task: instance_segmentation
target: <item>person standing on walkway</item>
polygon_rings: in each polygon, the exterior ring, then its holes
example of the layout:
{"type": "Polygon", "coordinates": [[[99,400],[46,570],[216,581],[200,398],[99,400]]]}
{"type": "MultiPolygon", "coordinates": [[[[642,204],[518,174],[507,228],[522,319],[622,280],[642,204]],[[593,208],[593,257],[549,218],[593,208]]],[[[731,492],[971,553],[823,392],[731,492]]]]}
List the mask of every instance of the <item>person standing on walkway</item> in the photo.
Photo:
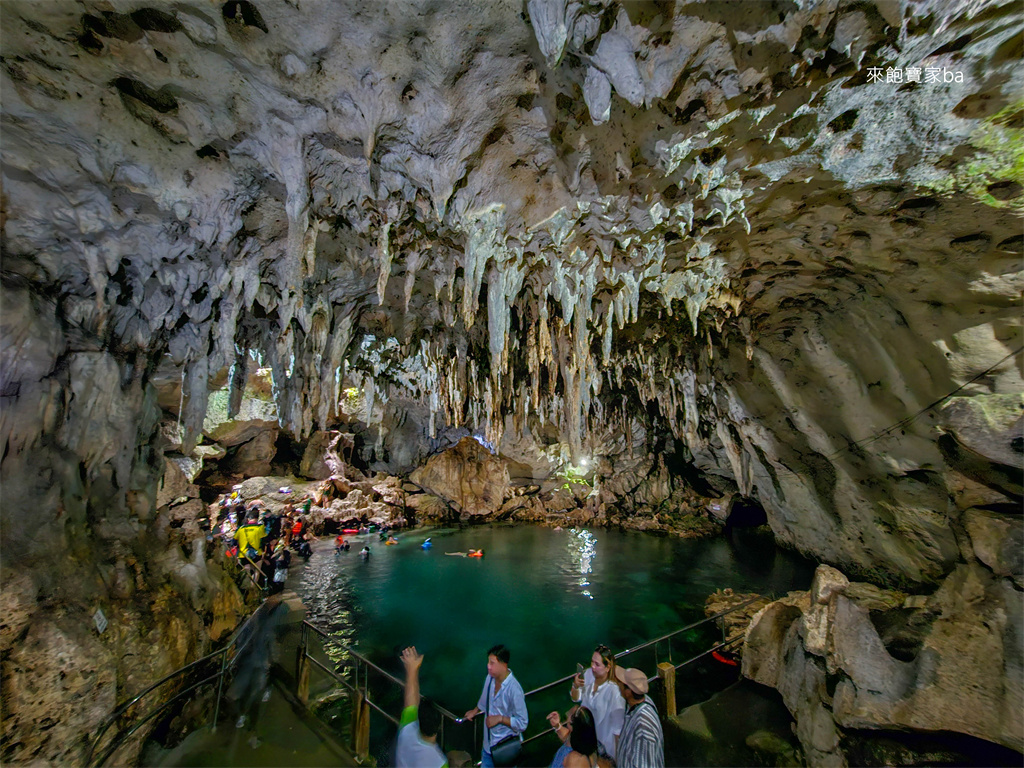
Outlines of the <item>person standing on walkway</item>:
{"type": "Polygon", "coordinates": [[[404,694],[404,708],[400,720],[396,751],[396,768],[447,768],[448,762],[445,755],[437,744],[437,736],[441,723],[441,715],[432,705],[420,709],[419,670],[423,660],[423,654],[418,654],[415,647],[407,647],[401,655],[406,674],[404,694]]]}
{"type": "Polygon", "coordinates": [[[487,651],[487,674],[477,706],[465,714],[465,720],[471,720],[480,713],[486,713],[481,768],[494,768],[498,765],[514,765],[518,758],[518,750],[505,745],[512,741],[518,741],[521,745],[522,735],[528,724],[528,716],[523,689],[509,667],[510,652],[504,645],[498,644],[487,651]],[[514,754],[510,762],[501,759],[508,751],[514,754]],[[497,762],[492,755],[496,750],[499,756],[497,762]]]}
{"type": "Polygon", "coordinates": [[[236,654],[231,662],[232,679],[227,691],[227,698],[232,703],[237,715],[236,728],[244,728],[248,723],[250,731],[249,745],[255,749],[260,742],[256,734],[256,722],[259,718],[260,710],[259,704],[268,701],[271,694],[269,673],[272,665],[278,657],[278,637],[279,629],[288,610],[280,595],[273,595],[267,599],[245,623],[235,639],[236,654]]]}
{"type": "Polygon", "coordinates": [[[573,680],[570,692],[571,699],[589,709],[593,715],[599,743],[600,756],[616,759],[616,743],[622,730],[626,705],[614,676],[616,666],[614,656],[606,645],[598,645],[593,652],[590,666],[585,672],[583,676],[577,675],[573,680]]]}
{"type": "Polygon", "coordinates": [[[648,682],[646,675],[640,669],[616,667],[614,674],[627,707],[616,755],[616,768],[664,768],[664,737],[657,709],[647,696],[648,682]]]}

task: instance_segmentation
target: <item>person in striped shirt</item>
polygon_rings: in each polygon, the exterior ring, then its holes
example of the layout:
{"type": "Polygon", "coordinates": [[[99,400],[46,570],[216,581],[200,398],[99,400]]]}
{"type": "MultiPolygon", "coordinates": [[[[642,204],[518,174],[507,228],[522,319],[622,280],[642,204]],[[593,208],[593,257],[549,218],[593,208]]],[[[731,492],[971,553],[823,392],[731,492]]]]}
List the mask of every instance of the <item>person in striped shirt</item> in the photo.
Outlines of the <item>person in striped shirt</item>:
{"type": "Polygon", "coordinates": [[[626,705],[625,719],[619,739],[616,757],[616,768],[664,768],[664,741],[662,728],[657,709],[647,696],[648,682],[646,675],[640,669],[615,667],[615,676],[626,705]]]}

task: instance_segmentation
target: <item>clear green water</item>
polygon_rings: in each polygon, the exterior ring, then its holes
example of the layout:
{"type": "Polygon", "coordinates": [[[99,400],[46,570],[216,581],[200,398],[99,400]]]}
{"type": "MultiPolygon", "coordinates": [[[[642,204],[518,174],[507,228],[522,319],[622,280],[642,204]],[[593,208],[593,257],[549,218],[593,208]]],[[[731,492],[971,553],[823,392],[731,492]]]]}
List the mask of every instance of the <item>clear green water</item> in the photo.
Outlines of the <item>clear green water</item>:
{"type": "MultiPolygon", "coordinates": [[[[336,556],[329,542],[322,542],[309,562],[297,590],[308,607],[311,621],[401,678],[399,650],[413,644],[426,655],[421,678],[422,692],[460,715],[475,705],[484,679],[487,648],[500,642],[511,648],[511,669],[527,691],[574,672],[576,661],[587,665],[594,646],[603,642],[618,652],[701,619],[706,596],[720,588],[776,594],[809,587],[815,563],[775,548],[770,536],[737,530],[729,539],[685,540],[601,529],[557,531],[541,527],[496,525],[461,529],[423,529],[399,535],[400,545],[385,547],[375,534],[351,537],[352,551],[336,556]],[[452,557],[444,553],[484,548],[484,559],[452,557]],[[367,542],[373,550],[366,562],[356,553],[367,542]],[[430,535],[434,548],[424,551],[419,545],[430,535]]],[[[708,647],[716,632],[697,629],[674,643],[671,650],[675,663],[708,647]]],[[[531,734],[541,728],[545,712],[569,706],[563,691],[529,700],[531,734]]],[[[654,674],[656,660],[652,651],[632,657],[627,664],[654,674]]],[[[399,702],[381,690],[378,700],[395,705],[399,702]]],[[[660,661],[670,652],[664,644],[658,650],[660,661]]]]}

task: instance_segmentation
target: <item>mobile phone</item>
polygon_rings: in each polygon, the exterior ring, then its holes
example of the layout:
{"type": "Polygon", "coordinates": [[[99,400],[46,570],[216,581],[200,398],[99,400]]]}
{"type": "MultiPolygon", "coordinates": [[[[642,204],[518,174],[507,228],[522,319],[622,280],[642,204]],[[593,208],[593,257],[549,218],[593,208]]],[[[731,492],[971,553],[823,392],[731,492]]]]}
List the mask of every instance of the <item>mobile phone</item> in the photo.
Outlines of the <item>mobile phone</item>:
{"type": "Polygon", "coordinates": [[[582,664],[578,663],[576,664],[577,674],[577,675],[582,676],[584,673],[584,667],[582,664]]]}

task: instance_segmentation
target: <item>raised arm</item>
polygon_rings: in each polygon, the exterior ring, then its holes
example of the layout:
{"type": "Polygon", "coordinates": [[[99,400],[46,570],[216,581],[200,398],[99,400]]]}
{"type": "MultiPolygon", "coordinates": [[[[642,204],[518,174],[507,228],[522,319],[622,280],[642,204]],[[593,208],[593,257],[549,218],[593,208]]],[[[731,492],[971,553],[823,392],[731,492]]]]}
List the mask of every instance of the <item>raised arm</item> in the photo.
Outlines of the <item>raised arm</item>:
{"type": "Polygon", "coordinates": [[[582,690],[585,684],[585,679],[583,675],[577,674],[572,679],[570,691],[570,699],[575,702],[580,702],[582,697],[582,690]]]}
{"type": "Polygon", "coordinates": [[[418,673],[423,660],[423,655],[416,652],[415,646],[404,648],[402,655],[402,660],[405,667],[406,675],[404,698],[404,707],[418,707],[420,702],[418,673]]]}

